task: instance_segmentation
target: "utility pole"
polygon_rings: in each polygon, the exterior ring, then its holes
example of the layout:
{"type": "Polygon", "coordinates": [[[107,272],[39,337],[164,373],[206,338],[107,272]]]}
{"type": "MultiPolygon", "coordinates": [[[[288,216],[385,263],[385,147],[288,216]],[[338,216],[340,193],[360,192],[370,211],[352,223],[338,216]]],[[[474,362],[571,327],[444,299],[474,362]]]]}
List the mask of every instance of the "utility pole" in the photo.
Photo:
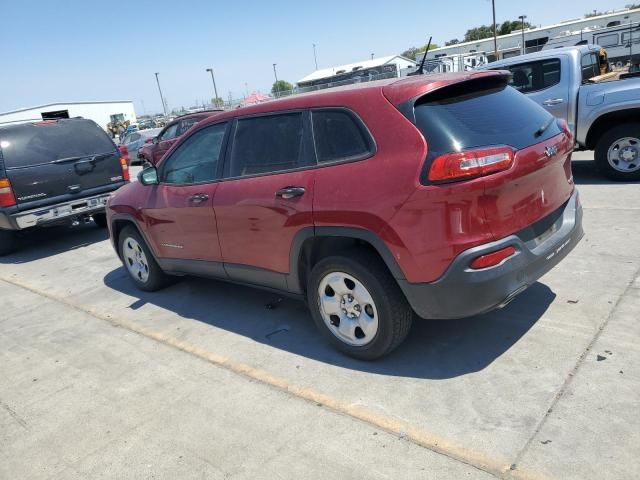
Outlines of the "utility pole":
{"type": "Polygon", "coordinates": [[[274,75],[275,79],[275,85],[274,83],[275,91],[275,96],[278,97],[279,91],[278,78],[277,76],[276,63],[274,63],[273,66],[274,75]]]}
{"type": "Polygon", "coordinates": [[[374,53],[371,53],[371,60],[375,59],[374,58],[374,53]]]}
{"type": "Polygon", "coordinates": [[[166,117],[167,114],[167,109],[163,94],[161,88],[158,76],[159,76],[159,72],[155,72],[155,75],[159,92],[160,95],[163,108],[163,110],[166,117]]]}
{"type": "Polygon", "coordinates": [[[214,100],[214,106],[215,108],[216,104],[218,97],[217,89],[215,80],[214,75],[213,69],[211,68],[207,68],[206,71],[209,72],[210,72],[213,84],[214,92],[215,95],[214,100]]]}
{"type": "Polygon", "coordinates": [[[313,43],[313,51],[314,55],[315,69],[318,70],[317,56],[316,53],[316,45],[317,44],[313,43]]]}
{"type": "Polygon", "coordinates": [[[522,43],[522,55],[526,54],[525,41],[525,28],[524,24],[525,20],[528,17],[525,15],[521,15],[518,17],[521,21],[522,43]]]}
{"type": "Polygon", "coordinates": [[[495,0],[492,0],[493,20],[493,27],[494,47],[494,51],[495,59],[498,60],[497,34],[496,16],[495,9],[495,0]]]}

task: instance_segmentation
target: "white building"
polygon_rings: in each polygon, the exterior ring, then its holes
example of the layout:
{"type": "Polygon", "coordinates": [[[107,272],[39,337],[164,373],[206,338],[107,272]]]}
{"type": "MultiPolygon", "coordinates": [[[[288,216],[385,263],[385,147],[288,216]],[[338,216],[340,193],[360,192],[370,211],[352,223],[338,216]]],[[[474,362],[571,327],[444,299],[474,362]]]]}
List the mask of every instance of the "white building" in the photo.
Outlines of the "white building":
{"type": "Polygon", "coordinates": [[[40,121],[49,119],[81,117],[93,120],[99,125],[106,130],[107,124],[112,121],[112,116],[122,116],[119,120],[128,120],[132,123],[136,123],[136,115],[132,101],[97,101],[95,102],[82,102],[54,103],[27,108],[20,109],[8,112],[0,113],[0,126],[8,124],[40,121]]]}
{"type": "Polygon", "coordinates": [[[416,62],[399,55],[392,55],[353,63],[321,69],[315,71],[301,79],[297,83],[298,90],[305,91],[347,84],[386,78],[390,78],[403,76],[407,73],[415,70],[416,66],[416,62]]]}

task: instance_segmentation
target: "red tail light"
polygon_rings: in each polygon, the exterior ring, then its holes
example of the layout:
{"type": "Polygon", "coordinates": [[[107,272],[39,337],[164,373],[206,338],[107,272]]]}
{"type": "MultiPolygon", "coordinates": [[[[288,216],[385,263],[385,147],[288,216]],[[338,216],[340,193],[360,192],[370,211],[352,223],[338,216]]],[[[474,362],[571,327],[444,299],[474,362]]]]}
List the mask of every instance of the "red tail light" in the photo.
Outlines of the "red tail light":
{"type": "Polygon", "coordinates": [[[10,181],[7,179],[0,179],[0,207],[6,207],[16,205],[16,201],[11,185],[10,181]]]}
{"type": "Polygon", "coordinates": [[[124,181],[129,181],[130,179],[130,175],[128,162],[128,158],[127,158],[123,156],[123,157],[120,158],[120,162],[122,170],[122,176],[124,181]]]}
{"type": "Polygon", "coordinates": [[[431,181],[437,182],[442,181],[453,181],[488,175],[500,171],[510,168],[513,163],[514,157],[514,150],[510,147],[503,146],[499,147],[486,148],[455,153],[446,154],[436,158],[431,165],[428,178],[431,181]]]}
{"type": "Polygon", "coordinates": [[[513,246],[509,246],[500,250],[487,254],[478,257],[471,263],[470,267],[473,269],[482,269],[491,267],[500,264],[501,262],[515,254],[517,252],[513,246]]]}

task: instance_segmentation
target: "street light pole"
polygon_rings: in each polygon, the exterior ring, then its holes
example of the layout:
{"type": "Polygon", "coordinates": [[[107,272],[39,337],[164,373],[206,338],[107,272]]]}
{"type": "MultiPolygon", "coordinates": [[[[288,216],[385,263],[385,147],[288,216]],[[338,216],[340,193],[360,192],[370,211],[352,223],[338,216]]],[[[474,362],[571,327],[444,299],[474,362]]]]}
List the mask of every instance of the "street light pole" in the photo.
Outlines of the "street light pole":
{"type": "Polygon", "coordinates": [[[314,61],[315,65],[315,69],[318,70],[317,56],[316,53],[316,45],[317,44],[313,43],[314,61]]]}
{"type": "Polygon", "coordinates": [[[525,42],[524,23],[524,22],[527,17],[526,15],[521,15],[518,17],[521,21],[522,43],[522,55],[526,54],[525,42]]]}
{"type": "Polygon", "coordinates": [[[161,99],[162,104],[164,113],[166,117],[167,113],[166,104],[164,98],[160,85],[159,78],[158,79],[159,73],[160,72],[155,72],[155,75],[159,92],[161,99]]]}
{"type": "Polygon", "coordinates": [[[275,85],[274,83],[275,91],[275,96],[278,97],[279,91],[278,80],[276,68],[277,63],[274,63],[273,66],[274,75],[275,79],[275,85]]]}
{"type": "Polygon", "coordinates": [[[217,102],[218,96],[216,84],[214,76],[214,73],[212,68],[207,68],[206,71],[209,72],[210,72],[213,84],[214,92],[215,95],[214,100],[214,105],[215,107],[215,102],[217,102]]]}
{"type": "Polygon", "coordinates": [[[498,60],[497,36],[496,14],[495,11],[495,0],[492,0],[493,22],[493,26],[494,48],[494,55],[496,60],[498,60]]]}

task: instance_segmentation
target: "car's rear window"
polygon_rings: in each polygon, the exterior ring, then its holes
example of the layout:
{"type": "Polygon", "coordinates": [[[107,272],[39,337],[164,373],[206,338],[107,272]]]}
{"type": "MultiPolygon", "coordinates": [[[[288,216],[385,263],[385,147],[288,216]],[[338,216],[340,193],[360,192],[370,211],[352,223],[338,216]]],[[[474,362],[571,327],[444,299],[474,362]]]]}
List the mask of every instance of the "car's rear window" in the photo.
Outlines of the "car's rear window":
{"type": "Polygon", "coordinates": [[[67,158],[91,156],[115,151],[115,145],[104,131],[97,124],[88,120],[71,120],[49,123],[16,125],[0,129],[0,139],[5,168],[21,168],[67,158]]]}
{"type": "Polygon", "coordinates": [[[548,123],[553,118],[546,110],[499,79],[479,79],[446,87],[427,95],[417,101],[414,110],[416,124],[423,134],[427,142],[429,151],[427,164],[442,154],[480,147],[498,145],[506,145],[520,149],[539,143],[560,133],[560,129],[556,122],[548,123]],[[548,124],[544,133],[536,135],[537,130],[548,124]]]}

